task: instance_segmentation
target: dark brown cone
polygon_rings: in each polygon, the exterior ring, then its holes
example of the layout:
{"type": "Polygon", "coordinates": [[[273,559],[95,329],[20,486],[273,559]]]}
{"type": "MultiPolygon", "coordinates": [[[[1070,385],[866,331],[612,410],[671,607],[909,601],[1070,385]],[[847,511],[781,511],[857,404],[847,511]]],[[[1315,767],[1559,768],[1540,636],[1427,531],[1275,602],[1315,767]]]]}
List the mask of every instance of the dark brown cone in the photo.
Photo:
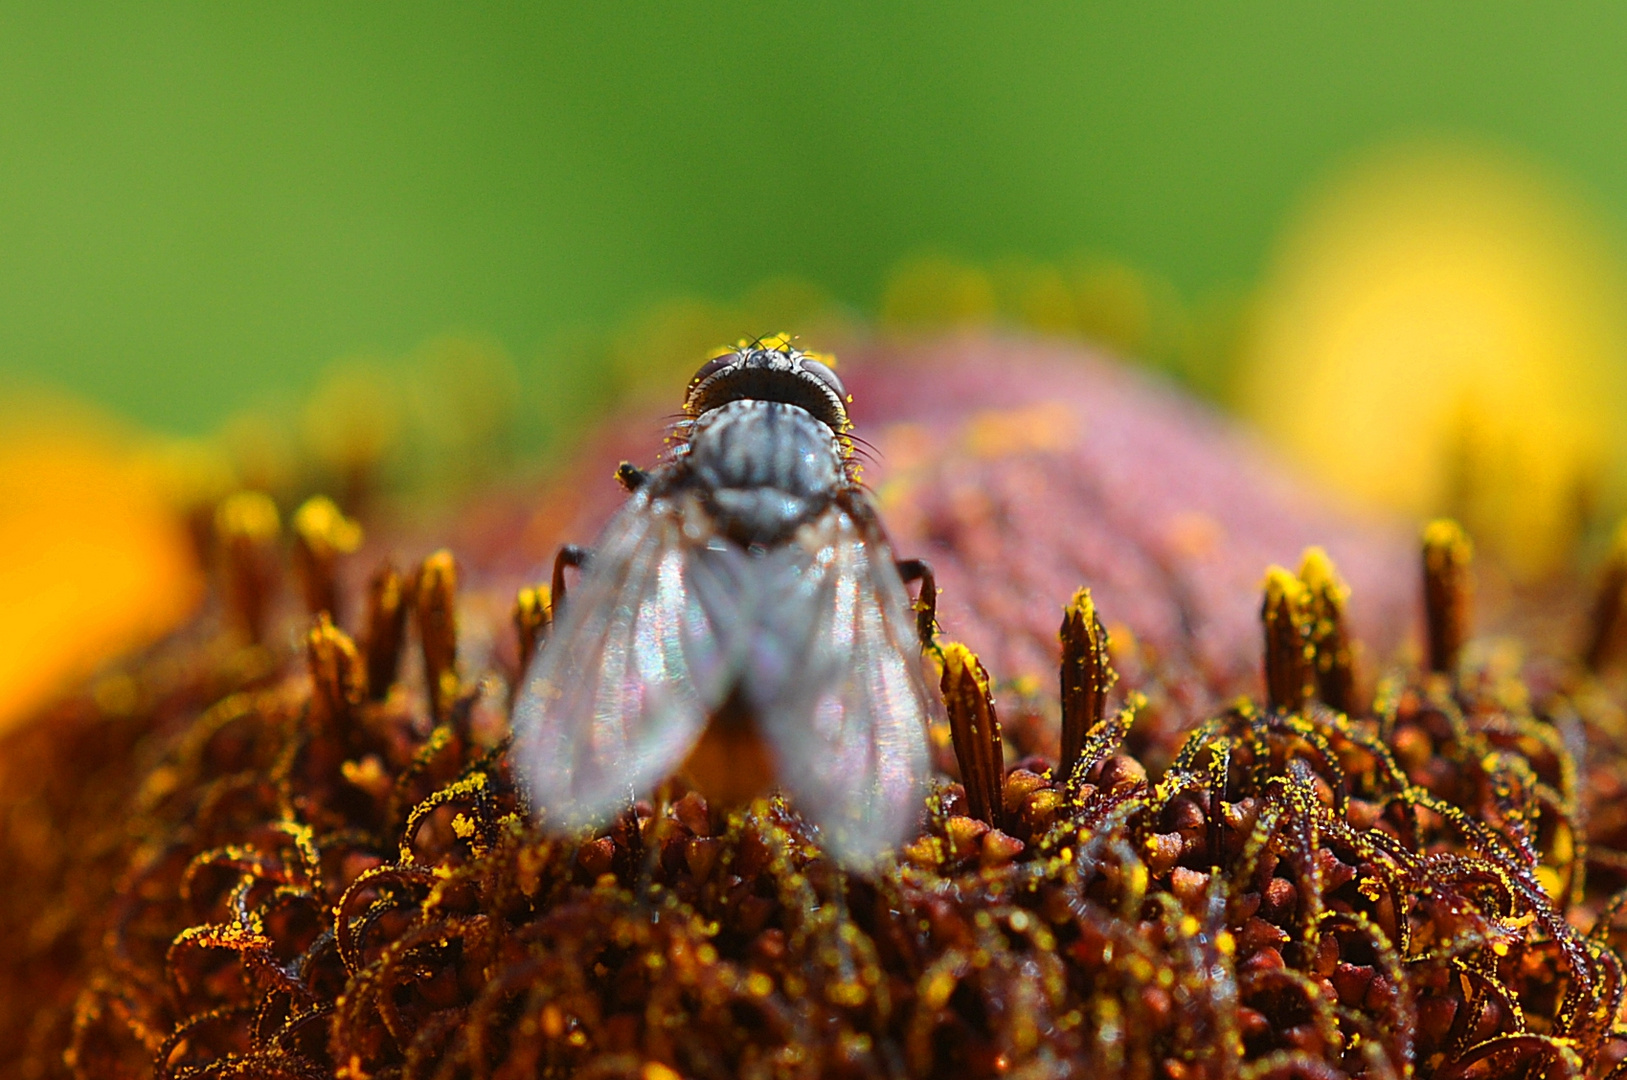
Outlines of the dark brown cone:
{"type": "MultiPolygon", "coordinates": [[[[731,813],[670,782],[593,833],[565,834],[532,817],[499,741],[503,720],[489,696],[458,698],[478,739],[431,727],[419,688],[355,709],[344,738],[309,737],[310,719],[347,696],[318,701],[309,663],[273,628],[267,649],[224,649],[199,626],[8,735],[0,843],[12,886],[0,895],[0,1075],[94,1078],[165,1076],[383,1077],[743,1074],[763,1064],[811,1075],[1180,1077],[1608,1075],[1621,1057],[1613,1019],[1626,912],[1611,902],[1627,867],[1618,702],[1604,693],[1577,693],[1561,667],[1537,666],[1537,684],[1464,653],[1458,703],[1442,697],[1440,675],[1399,672],[1375,711],[1263,716],[1244,704],[1213,714],[1195,693],[1187,659],[1147,637],[1124,681],[1153,694],[1146,725],[1127,746],[1128,707],[1086,736],[1075,784],[1059,785],[1037,762],[1060,748],[1024,744],[1003,784],[1003,829],[970,817],[959,784],[927,796],[920,833],[890,863],[846,874],[793,803],[774,798],[731,813]]],[[[504,592],[459,599],[459,631],[486,642],[497,636],[545,538],[521,552],[511,517],[459,550],[462,583],[507,581],[504,592]]],[[[1042,671],[1055,663],[1057,620],[1025,573],[981,594],[1019,605],[1042,671]]],[[[1020,486],[1001,511],[1066,538],[1071,528],[1020,486]]],[[[1052,705],[1025,687],[1003,711],[1037,728],[1052,705]]],[[[1236,623],[1192,619],[1193,637],[1237,652],[1236,623]]],[[[495,682],[491,650],[463,645],[460,675],[495,682]]],[[[996,435],[1026,434],[1035,420],[1018,416],[996,435]]],[[[1225,563],[1204,561],[1222,596],[1225,563]]],[[[267,625],[299,600],[277,596],[267,625]]],[[[1056,566],[1076,564],[1080,546],[1070,541],[1056,566]]]]}
{"type": "Polygon", "coordinates": [[[275,504],[268,495],[258,491],[241,491],[229,496],[216,508],[215,525],[222,563],[223,607],[226,622],[251,643],[263,641],[271,601],[276,589],[280,520],[275,504]]]}
{"type": "Polygon", "coordinates": [[[522,682],[537,649],[546,638],[551,619],[550,602],[550,589],[545,585],[522,587],[517,594],[513,612],[513,618],[518,640],[518,677],[522,682]]]}
{"type": "Polygon", "coordinates": [[[1354,679],[1352,655],[1345,611],[1350,592],[1326,553],[1321,547],[1311,547],[1305,551],[1298,575],[1306,590],[1309,641],[1313,654],[1313,673],[1316,697],[1331,708],[1349,715],[1354,707],[1354,679]]]}
{"type": "Polygon", "coordinates": [[[1109,661],[1109,638],[1096,610],[1089,589],[1081,587],[1066,608],[1059,633],[1062,651],[1060,672],[1061,692],[1061,743],[1059,778],[1069,778],[1077,764],[1088,733],[1105,719],[1108,691],[1118,678],[1109,661]]]}
{"type": "Polygon", "coordinates": [[[415,604],[421,638],[427,689],[433,718],[439,723],[445,720],[459,689],[456,667],[456,632],[455,603],[457,584],[456,564],[451,553],[444,549],[429,556],[422,564],[415,579],[415,604]]]}
{"type": "Polygon", "coordinates": [[[1281,566],[1272,566],[1267,571],[1261,615],[1265,636],[1264,665],[1268,704],[1272,709],[1287,712],[1300,711],[1315,689],[1314,654],[1309,638],[1309,594],[1305,584],[1296,576],[1281,566]]]}
{"type": "Polygon", "coordinates": [[[386,697],[397,676],[405,634],[407,611],[404,579],[393,564],[385,561],[375,573],[369,583],[365,639],[367,682],[370,696],[377,701],[386,697]]]}
{"type": "Polygon", "coordinates": [[[307,660],[313,684],[312,717],[318,725],[341,725],[349,720],[353,710],[365,700],[367,694],[366,673],[358,649],[348,635],[335,627],[325,611],[307,635],[307,660]]]}
{"type": "Polygon", "coordinates": [[[1449,519],[1437,519],[1426,526],[1423,535],[1423,556],[1429,668],[1433,672],[1454,674],[1469,632],[1472,595],[1471,565],[1473,554],[1472,542],[1457,523],[1449,519]]]}
{"type": "Polygon", "coordinates": [[[971,814],[995,828],[1003,827],[1003,789],[1004,767],[1002,739],[987,672],[974,654],[960,643],[949,643],[943,647],[941,687],[950,723],[952,740],[971,814]]]}
{"type": "Polygon", "coordinates": [[[294,562],[300,577],[307,611],[314,617],[326,611],[336,624],[341,618],[336,571],[339,556],[352,553],[359,547],[362,537],[360,525],[345,516],[330,498],[318,495],[306,501],[296,512],[292,521],[294,540],[294,562]]]}

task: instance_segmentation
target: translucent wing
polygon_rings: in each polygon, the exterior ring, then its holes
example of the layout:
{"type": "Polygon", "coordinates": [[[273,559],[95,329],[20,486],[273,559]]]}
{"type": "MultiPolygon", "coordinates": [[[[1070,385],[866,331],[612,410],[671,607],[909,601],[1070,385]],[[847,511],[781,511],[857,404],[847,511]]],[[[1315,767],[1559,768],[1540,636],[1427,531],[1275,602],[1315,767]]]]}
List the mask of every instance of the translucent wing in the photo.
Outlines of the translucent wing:
{"type": "Polygon", "coordinates": [[[761,605],[764,615],[741,668],[776,756],[781,780],[799,808],[821,827],[827,847],[844,862],[863,866],[904,838],[919,813],[929,765],[927,696],[914,612],[880,529],[835,507],[777,555],[801,563],[794,575],[765,558],[759,596],[779,598],[761,605]]]}
{"type": "Polygon", "coordinates": [[[517,770],[534,804],[556,822],[572,826],[603,821],[627,803],[631,792],[644,790],[677,769],[698,738],[709,712],[719,703],[739,664],[738,652],[719,636],[689,581],[696,554],[705,544],[685,535],[685,514],[700,513],[691,501],[651,497],[644,490],[634,494],[604,531],[591,564],[529,671],[513,714],[517,770]]]}

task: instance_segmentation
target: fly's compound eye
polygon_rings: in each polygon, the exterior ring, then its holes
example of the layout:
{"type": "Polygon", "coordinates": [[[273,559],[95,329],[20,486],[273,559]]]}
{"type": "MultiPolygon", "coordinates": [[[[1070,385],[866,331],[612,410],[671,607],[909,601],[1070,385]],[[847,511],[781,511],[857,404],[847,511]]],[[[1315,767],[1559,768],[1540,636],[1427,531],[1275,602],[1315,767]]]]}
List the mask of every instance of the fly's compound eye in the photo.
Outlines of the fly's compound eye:
{"type": "Polygon", "coordinates": [[[718,372],[738,361],[740,354],[733,352],[728,352],[713,358],[702,365],[690,381],[691,387],[697,386],[718,372]]]}
{"type": "Polygon", "coordinates": [[[808,358],[802,358],[799,363],[802,370],[816,377],[831,390],[836,394],[839,400],[845,402],[847,398],[847,393],[842,382],[835,372],[828,366],[820,361],[808,358]]]}

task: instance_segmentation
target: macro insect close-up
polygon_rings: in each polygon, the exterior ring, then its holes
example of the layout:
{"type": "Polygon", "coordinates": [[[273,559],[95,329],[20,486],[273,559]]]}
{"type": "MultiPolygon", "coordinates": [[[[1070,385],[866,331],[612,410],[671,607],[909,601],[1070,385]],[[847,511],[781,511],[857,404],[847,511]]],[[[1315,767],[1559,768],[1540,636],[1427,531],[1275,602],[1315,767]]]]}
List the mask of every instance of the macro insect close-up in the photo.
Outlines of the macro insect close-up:
{"type": "Polygon", "coordinates": [[[619,470],[631,498],[606,528],[591,556],[567,548],[555,568],[553,598],[562,611],[525,677],[515,716],[519,767],[529,794],[548,820],[573,825],[602,822],[680,768],[703,794],[724,805],[741,803],[782,784],[842,858],[863,864],[902,839],[918,815],[928,767],[928,698],[920,651],[930,638],[936,590],[924,563],[895,561],[872,500],[860,484],[844,386],[826,359],[798,351],[784,338],[747,342],[708,361],[692,379],[668,460],[650,471],[619,470]],[[565,605],[564,563],[584,560],[586,574],[565,605]],[[905,593],[905,575],[924,580],[919,618],[905,593]]]}
{"type": "Polygon", "coordinates": [[[1627,1080],[1627,231],[1627,9],[1609,5],[1127,5],[447,4],[9,5],[0,25],[0,1077],[22,1080],[1627,1080]]]}

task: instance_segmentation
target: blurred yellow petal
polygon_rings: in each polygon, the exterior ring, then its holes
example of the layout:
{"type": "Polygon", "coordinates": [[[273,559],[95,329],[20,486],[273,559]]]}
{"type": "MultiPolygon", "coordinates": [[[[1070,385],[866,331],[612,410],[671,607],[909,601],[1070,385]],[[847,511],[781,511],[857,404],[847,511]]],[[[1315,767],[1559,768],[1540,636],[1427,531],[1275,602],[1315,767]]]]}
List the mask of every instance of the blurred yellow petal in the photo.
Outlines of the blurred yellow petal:
{"type": "Polygon", "coordinates": [[[303,408],[303,432],[306,445],[318,461],[334,475],[347,478],[374,470],[394,451],[400,438],[403,421],[402,389],[384,362],[360,359],[341,362],[330,367],[303,408]]]}
{"type": "Polygon", "coordinates": [[[921,255],[901,262],[888,277],[881,304],[881,320],[885,326],[901,329],[911,329],[980,326],[989,323],[996,314],[997,302],[994,284],[987,273],[977,266],[941,255],[921,255]]]}
{"type": "Polygon", "coordinates": [[[1154,351],[1157,331],[1170,322],[1169,314],[1177,305],[1169,287],[1146,273],[1118,261],[1097,258],[1076,267],[1071,275],[1079,326],[1084,336],[1125,357],[1146,358],[1154,351]]]}
{"type": "Polygon", "coordinates": [[[158,455],[146,453],[109,426],[61,404],[34,401],[23,407],[15,400],[0,420],[0,597],[4,597],[0,627],[0,730],[20,720],[74,680],[89,674],[108,659],[151,642],[183,621],[195,608],[204,588],[193,547],[158,455]]]}
{"type": "Polygon", "coordinates": [[[1263,301],[1258,332],[1240,373],[1240,405],[1269,433],[1324,478],[1370,504],[1419,516],[1456,515],[1516,572],[1528,578],[1553,570],[1570,550],[1581,520],[1580,506],[1619,479],[1624,411],[1619,380],[1624,353],[1618,272],[1596,238],[1598,230],[1549,183],[1516,163],[1460,151],[1412,148],[1383,155],[1351,171],[1318,201],[1288,240],[1263,301]]]}

